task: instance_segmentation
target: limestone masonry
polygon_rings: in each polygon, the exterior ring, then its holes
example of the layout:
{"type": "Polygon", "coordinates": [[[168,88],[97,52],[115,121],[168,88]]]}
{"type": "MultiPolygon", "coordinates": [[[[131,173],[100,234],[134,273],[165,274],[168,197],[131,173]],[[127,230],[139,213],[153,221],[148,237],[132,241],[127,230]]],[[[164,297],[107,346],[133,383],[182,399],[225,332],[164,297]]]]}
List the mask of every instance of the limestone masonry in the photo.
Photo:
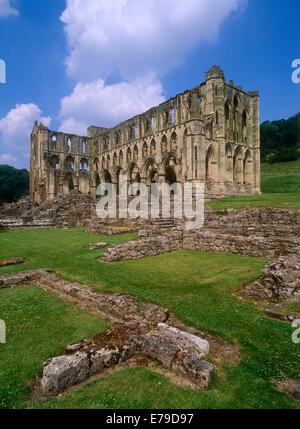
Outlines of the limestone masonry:
{"type": "Polygon", "coordinates": [[[50,130],[41,124],[35,122],[31,137],[30,188],[30,197],[32,201],[37,202],[53,199],[57,194],[69,194],[73,189],[96,198],[96,190],[99,183],[108,182],[117,184],[120,174],[126,174],[128,183],[141,182],[149,186],[153,183],[204,183],[207,198],[231,195],[260,193],[260,139],[259,116],[259,95],[257,91],[246,92],[232,82],[227,83],[219,66],[213,66],[206,74],[206,81],[200,85],[176,96],[165,102],[110,129],[93,126],[88,127],[88,136],[83,137],[50,130]]]}

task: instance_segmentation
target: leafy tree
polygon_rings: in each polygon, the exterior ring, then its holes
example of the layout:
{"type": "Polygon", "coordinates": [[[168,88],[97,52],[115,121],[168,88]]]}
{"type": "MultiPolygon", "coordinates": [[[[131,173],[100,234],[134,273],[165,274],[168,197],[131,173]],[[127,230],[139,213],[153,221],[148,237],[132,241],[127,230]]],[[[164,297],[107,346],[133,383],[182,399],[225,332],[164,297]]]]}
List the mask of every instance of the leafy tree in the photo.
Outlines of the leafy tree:
{"type": "Polygon", "coordinates": [[[8,202],[12,202],[17,200],[24,194],[28,193],[29,189],[29,172],[25,169],[20,170],[10,166],[6,165],[0,165],[0,203],[8,202]]]}
{"type": "Polygon", "coordinates": [[[282,162],[296,160],[300,157],[300,112],[287,120],[283,119],[275,121],[266,121],[261,124],[261,157],[262,161],[273,162],[282,162]]]}

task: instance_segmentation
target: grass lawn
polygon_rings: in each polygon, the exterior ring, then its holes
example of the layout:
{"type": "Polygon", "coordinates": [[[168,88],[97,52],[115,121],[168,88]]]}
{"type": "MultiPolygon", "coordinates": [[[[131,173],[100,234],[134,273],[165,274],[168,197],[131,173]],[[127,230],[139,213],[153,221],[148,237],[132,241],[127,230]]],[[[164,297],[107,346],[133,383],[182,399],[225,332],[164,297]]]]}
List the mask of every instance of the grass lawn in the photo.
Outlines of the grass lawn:
{"type": "Polygon", "coordinates": [[[208,203],[210,207],[216,210],[221,210],[230,208],[237,209],[241,209],[247,207],[270,207],[288,209],[300,209],[300,160],[291,162],[268,164],[270,163],[263,163],[261,167],[261,187],[262,195],[256,195],[236,197],[229,197],[213,201],[208,203]]]}
{"type": "Polygon", "coordinates": [[[36,287],[27,286],[4,290],[0,291],[0,318],[6,322],[7,330],[7,345],[0,344],[0,408],[25,407],[24,403],[30,395],[30,388],[34,382],[36,375],[42,373],[42,363],[51,356],[62,354],[67,344],[97,333],[106,327],[106,322],[98,317],[72,306],[36,287]]]}
{"type": "MultiPolygon", "coordinates": [[[[89,336],[95,327],[93,315],[89,325],[84,321],[84,329],[78,330],[77,321],[86,314],[61,303],[66,310],[66,318],[62,310],[57,312],[55,307],[59,305],[59,300],[33,288],[27,288],[32,293],[40,293],[45,301],[55,300],[49,315],[49,328],[44,322],[43,308],[39,308],[40,298],[28,299],[28,305],[20,293],[26,293],[26,288],[0,291],[1,304],[0,317],[9,322],[9,310],[12,323],[12,345],[2,346],[0,357],[4,367],[12,368],[11,372],[7,375],[1,371],[0,378],[5,377],[0,386],[10,386],[11,398],[8,402],[9,406],[76,408],[237,408],[288,408],[297,407],[297,403],[291,398],[276,391],[270,381],[273,378],[289,378],[299,376],[299,345],[294,345],[291,340],[292,329],[290,324],[268,318],[250,301],[241,301],[232,293],[246,283],[256,278],[267,260],[237,255],[181,251],[149,258],[112,264],[103,264],[96,260],[105,250],[89,251],[83,247],[90,243],[106,240],[109,244],[136,238],[136,234],[131,234],[107,237],[85,233],[83,229],[63,230],[9,231],[0,235],[0,259],[12,257],[26,257],[27,262],[20,266],[1,268],[0,273],[47,267],[52,268],[62,277],[68,280],[86,283],[100,290],[112,292],[123,292],[168,307],[181,319],[189,324],[216,334],[228,341],[239,345],[242,358],[238,365],[227,362],[219,363],[210,389],[200,392],[195,392],[175,386],[162,376],[150,372],[144,368],[125,370],[88,384],[75,392],[40,404],[33,404],[28,396],[27,382],[40,371],[43,360],[62,351],[64,346],[75,338],[89,336]],[[30,308],[33,304],[36,318],[41,317],[42,330],[49,330],[50,335],[40,335],[34,347],[30,344],[30,335],[38,336],[35,326],[23,320],[31,319],[30,308]],[[18,393],[14,387],[18,374],[13,368],[19,368],[24,365],[27,376],[23,379],[20,375],[18,393]],[[59,336],[51,330],[51,319],[63,327],[59,336]],[[35,364],[31,367],[28,359],[21,361],[20,354],[34,354],[35,364]],[[24,325],[27,334],[18,335],[18,330],[24,325]],[[72,318],[72,310],[78,314],[77,319],[72,318]],[[14,301],[19,302],[20,307],[11,305],[14,301]],[[69,328],[63,329],[67,321],[69,328]]],[[[99,323],[99,331],[104,327],[99,323]]]]}

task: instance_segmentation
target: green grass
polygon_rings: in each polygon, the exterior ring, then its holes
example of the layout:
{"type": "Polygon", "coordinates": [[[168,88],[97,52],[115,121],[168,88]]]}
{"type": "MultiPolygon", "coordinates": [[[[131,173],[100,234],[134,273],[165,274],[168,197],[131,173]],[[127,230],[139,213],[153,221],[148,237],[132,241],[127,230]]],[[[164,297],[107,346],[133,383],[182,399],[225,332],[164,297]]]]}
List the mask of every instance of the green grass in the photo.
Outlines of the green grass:
{"type": "Polygon", "coordinates": [[[263,207],[267,208],[269,207],[299,210],[300,208],[300,160],[290,162],[270,164],[268,163],[263,163],[261,167],[261,187],[262,195],[256,195],[236,197],[229,197],[217,200],[208,203],[206,204],[215,210],[222,210],[231,208],[236,209],[240,209],[248,207],[263,207]]]}
{"type": "MultiPolygon", "coordinates": [[[[291,340],[292,329],[291,324],[268,318],[250,301],[239,300],[233,293],[244,284],[258,277],[267,260],[238,255],[204,253],[189,251],[179,251],[149,258],[104,265],[96,260],[105,250],[90,251],[84,248],[87,244],[99,241],[114,243],[136,238],[136,234],[107,237],[85,233],[83,229],[59,230],[11,231],[0,234],[0,258],[26,257],[27,262],[20,266],[1,268],[0,273],[47,267],[52,268],[65,279],[89,284],[102,291],[127,293],[169,308],[184,322],[217,335],[230,342],[239,345],[242,359],[238,365],[222,362],[218,364],[220,370],[214,376],[212,387],[204,392],[195,392],[175,386],[166,379],[143,368],[127,370],[86,385],[77,391],[41,404],[26,403],[28,407],[93,408],[148,408],[153,407],[170,408],[260,408],[289,408],[298,406],[293,399],[276,391],[271,383],[270,379],[296,377],[299,373],[299,345],[294,345],[291,340]]],[[[29,346],[28,336],[20,336],[8,354],[13,366],[19,360],[18,347],[25,351],[29,346]]],[[[47,349],[43,356],[37,354],[36,364],[28,378],[39,372],[43,360],[58,353],[53,344],[53,350],[47,349]]],[[[17,407],[23,406],[29,391],[24,388],[19,397],[12,396],[10,404],[17,407]]],[[[0,291],[1,301],[6,309],[8,303],[5,293],[19,293],[19,288],[11,291],[0,291]]],[[[17,332],[18,323],[22,324],[22,314],[19,310],[14,317],[17,332]]],[[[71,341],[62,338],[57,350],[71,341]]],[[[41,336],[41,349],[50,340],[41,336]]],[[[51,332],[52,342],[60,341],[51,332]]],[[[55,308],[51,317],[57,317],[55,308]]],[[[88,335],[87,328],[83,334],[88,335]]]]}
{"type": "Polygon", "coordinates": [[[0,344],[0,408],[25,407],[24,401],[28,399],[32,385],[36,376],[42,374],[42,363],[50,357],[62,354],[67,344],[97,333],[106,327],[106,322],[99,318],[70,305],[38,288],[26,286],[10,289],[2,290],[0,296],[0,318],[5,321],[7,329],[7,341],[6,345],[0,344]]]}

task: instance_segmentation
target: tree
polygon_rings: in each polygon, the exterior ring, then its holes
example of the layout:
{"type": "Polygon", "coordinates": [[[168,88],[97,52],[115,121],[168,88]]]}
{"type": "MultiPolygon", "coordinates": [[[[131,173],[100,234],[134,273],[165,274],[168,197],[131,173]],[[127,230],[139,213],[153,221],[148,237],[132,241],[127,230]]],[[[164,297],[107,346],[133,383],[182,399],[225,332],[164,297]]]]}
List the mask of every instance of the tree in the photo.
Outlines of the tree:
{"type": "Polygon", "coordinates": [[[283,119],[271,122],[270,121],[266,121],[261,124],[261,157],[262,161],[273,162],[282,162],[295,160],[300,157],[300,112],[287,120],[283,119]]]}
{"type": "Polygon", "coordinates": [[[17,200],[24,194],[28,193],[29,189],[29,172],[25,169],[20,170],[10,166],[6,165],[0,165],[0,203],[7,202],[12,202],[17,200]]]}

